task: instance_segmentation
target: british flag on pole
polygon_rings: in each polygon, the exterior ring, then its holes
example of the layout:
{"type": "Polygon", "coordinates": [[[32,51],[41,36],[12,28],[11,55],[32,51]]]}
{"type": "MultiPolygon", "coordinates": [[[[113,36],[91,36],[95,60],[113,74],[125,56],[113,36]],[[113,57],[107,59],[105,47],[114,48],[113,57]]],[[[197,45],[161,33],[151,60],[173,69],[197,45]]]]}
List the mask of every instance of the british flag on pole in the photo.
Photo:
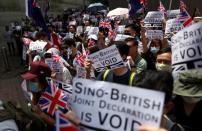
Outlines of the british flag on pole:
{"type": "Polygon", "coordinates": [[[68,98],[69,100],[68,96],[65,95],[62,90],[55,86],[55,85],[52,81],[51,84],[46,88],[45,92],[43,92],[40,98],[38,103],[42,111],[47,113],[53,116],[55,115],[56,108],[57,108],[62,111],[69,110],[69,105],[67,104],[68,98]]]}
{"type": "Polygon", "coordinates": [[[183,27],[186,27],[192,24],[193,22],[192,18],[189,14],[186,9],[186,6],[183,0],[180,0],[180,13],[179,18],[178,18],[183,25],[183,27]]]}
{"type": "Polygon", "coordinates": [[[74,125],[67,120],[62,112],[58,110],[56,110],[56,121],[55,128],[56,126],[56,131],[78,131],[78,130],[75,125],[74,125]]]}
{"type": "Polygon", "coordinates": [[[101,27],[111,29],[111,23],[106,20],[101,19],[99,23],[99,27],[101,27]]]}
{"type": "Polygon", "coordinates": [[[159,11],[166,13],[166,10],[162,2],[163,1],[159,1],[159,5],[158,10],[159,11]]]}

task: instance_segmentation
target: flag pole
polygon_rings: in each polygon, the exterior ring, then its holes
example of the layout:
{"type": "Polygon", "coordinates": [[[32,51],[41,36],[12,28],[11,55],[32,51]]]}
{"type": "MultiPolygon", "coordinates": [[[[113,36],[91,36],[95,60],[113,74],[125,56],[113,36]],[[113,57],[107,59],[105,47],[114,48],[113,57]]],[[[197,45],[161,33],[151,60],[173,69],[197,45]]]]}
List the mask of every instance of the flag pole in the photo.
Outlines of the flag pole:
{"type": "Polygon", "coordinates": [[[170,10],[171,10],[172,4],[172,0],[170,0],[169,9],[170,10]]]}

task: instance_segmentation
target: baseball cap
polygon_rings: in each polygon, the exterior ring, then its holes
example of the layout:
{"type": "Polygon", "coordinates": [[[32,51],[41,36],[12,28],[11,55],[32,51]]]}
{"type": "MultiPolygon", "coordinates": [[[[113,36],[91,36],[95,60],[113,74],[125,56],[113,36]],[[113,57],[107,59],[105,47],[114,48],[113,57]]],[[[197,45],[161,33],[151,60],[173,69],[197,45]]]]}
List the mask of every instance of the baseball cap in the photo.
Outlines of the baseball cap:
{"type": "Polygon", "coordinates": [[[23,79],[28,80],[32,80],[39,77],[50,77],[51,75],[51,70],[48,65],[41,61],[35,61],[37,62],[32,62],[30,66],[31,67],[29,71],[22,75],[21,75],[23,79]]]}

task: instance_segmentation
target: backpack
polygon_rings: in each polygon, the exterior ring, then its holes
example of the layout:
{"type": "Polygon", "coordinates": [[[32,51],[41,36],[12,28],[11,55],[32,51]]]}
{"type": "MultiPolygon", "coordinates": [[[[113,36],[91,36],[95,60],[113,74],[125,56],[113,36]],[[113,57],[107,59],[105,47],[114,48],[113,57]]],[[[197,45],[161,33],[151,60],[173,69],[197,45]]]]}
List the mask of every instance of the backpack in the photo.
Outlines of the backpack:
{"type": "Polygon", "coordinates": [[[15,121],[18,127],[19,131],[46,131],[46,124],[34,113],[26,107],[24,108],[18,107],[11,102],[5,102],[7,103],[3,103],[4,110],[0,110],[0,122],[10,119],[16,120],[15,121]]]}
{"type": "MultiPolygon", "coordinates": [[[[135,72],[131,72],[128,85],[131,86],[133,85],[133,82],[135,78],[136,73],[135,72]]],[[[105,81],[106,81],[108,75],[110,71],[109,69],[108,69],[104,71],[102,80],[105,81]]]]}

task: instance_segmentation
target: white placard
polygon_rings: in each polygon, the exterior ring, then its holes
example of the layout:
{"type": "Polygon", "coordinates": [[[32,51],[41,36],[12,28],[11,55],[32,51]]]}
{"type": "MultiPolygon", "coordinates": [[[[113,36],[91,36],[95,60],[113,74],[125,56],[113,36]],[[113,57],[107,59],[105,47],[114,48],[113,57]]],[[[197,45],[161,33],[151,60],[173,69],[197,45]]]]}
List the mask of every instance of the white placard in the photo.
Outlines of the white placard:
{"type": "Polygon", "coordinates": [[[178,17],[180,13],[180,9],[176,10],[168,10],[167,13],[167,19],[173,19],[178,17]]]}
{"type": "Polygon", "coordinates": [[[123,41],[128,38],[135,38],[129,35],[119,34],[118,34],[117,34],[114,41],[123,41]]]}
{"type": "Polygon", "coordinates": [[[156,39],[161,39],[162,41],[163,37],[163,31],[161,30],[146,30],[146,38],[151,39],[149,40],[156,39]]]}
{"type": "Polygon", "coordinates": [[[57,62],[51,58],[47,58],[46,57],[45,62],[54,72],[58,73],[62,73],[63,71],[63,67],[61,63],[59,62],[57,62]]]}
{"type": "Polygon", "coordinates": [[[120,25],[119,27],[118,25],[117,32],[117,33],[122,34],[124,34],[125,26],[126,25],[120,25]]]}
{"type": "Polygon", "coordinates": [[[73,90],[72,105],[73,109],[78,117],[81,121],[81,125],[88,129],[94,130],[121,131],[137,131],[138,127],[142,124],[151,125],[154,127],[159,127],[160,125],[162,113],[164,105],[164,93],[145,89],[133,87],[133,88],[123,85],[101,81],[96,81],[76,78],[73,81],[73,90]]]}
{"type": "Polygon", "coordinates": [[[144,23],[147,24],[155,24],[150,26],[155,26],[156,28],[156,24],[162,24],[162,22],[164,18],[164,13],[159,11],[151,11],[149,12],[148,12],[144,20],[144,23]]]}
{"type": "Polygon", "coordinates": [[[94,34],[94,35],[98,35],[99,29],[98,27],[91,27],[89,31],[88,32],[88,36],[94,34]]]}
{"type": "Polygon", "coordinates": [[[109,47],[92,54],[88,56],[88,60],[89,59],[93,61],[93,67],[97,70],[95,71],[101,72],[105,70],[106,68],[111,69],[113,69],[124,66],[124,63],[117,48],[116,49],[116,45],[113,45],[109,47]]]}
{"type": "Polygon", "coordinates": [[[166,23],[165,34],[172,34],[177,32],[181,30],[182,28],[182,23],[177,19],[169,19],[171,20],[167,20],[166,23]]]}
{"type": "Polygon", "coordinates": [[[173,41],[172,48],[172,64],[173,72],[174,76],[177,76],[178,73],[193,69],[197,69],[202,67],[202,22],[198,22],[200,23],[196,23],[180,31],[174,36],[173,35],[172,43],[173,41]]]}
{"type": "Polygon", "coordinates": [[[44,41],[40,41],[38,40],[34,42],[32,42],[30,43],[29,48],[30,50],[35,51],[43,51],[45,47],[47,44],[48,43],[44,41]]]}
{"type": "Polygon", "coordinates": [[[77,31],[77,34],[82,34],[83,32],[83,26],[78,26],[77,29],[76,33],[77,31]]]}

